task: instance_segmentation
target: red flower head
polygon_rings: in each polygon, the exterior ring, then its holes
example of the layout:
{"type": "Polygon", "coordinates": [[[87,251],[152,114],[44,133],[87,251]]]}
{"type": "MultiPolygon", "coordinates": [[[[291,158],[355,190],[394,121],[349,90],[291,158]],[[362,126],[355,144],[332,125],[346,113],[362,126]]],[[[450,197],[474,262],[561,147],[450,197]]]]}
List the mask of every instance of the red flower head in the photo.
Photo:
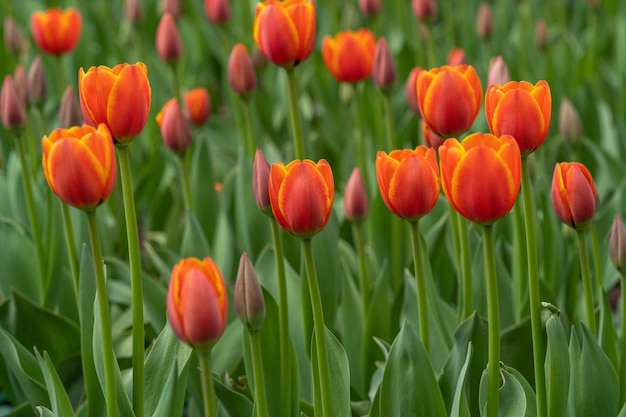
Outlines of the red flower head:
{"type": "Polygon", "coordinates": [[[556,213],[562,222],[575,229],[584,229],[594,217],[596,208],[598,201],[598,197],[594,182],[590,172],[583,164],[576,162],[562,162],[555,165],[552,183],[551,193],[553,205],[556,213]]]}
{"type": "Polygon", "coordinates": [[[326,66],[336,79],[343,82],[355,82],[368,78],[372,70],[373,63],[376,46],[376,41],[372,32],[366,29],[360,29],[357,31],[344,31],[340,32],[334,37],[328,36],[324,37],[322,44],[322,55],[326,66]]]}
{"type": "Polygon", "coordinates": [[[58,55],[71,51],[76,44],[80,36],[82,27],[82,20],[80,12],[72,7],[65,10],[56,7],[52,7],[45,11],[35,11],[31,17],[31,31],[38,46],[41,50],[47,53],[58,55]]]}

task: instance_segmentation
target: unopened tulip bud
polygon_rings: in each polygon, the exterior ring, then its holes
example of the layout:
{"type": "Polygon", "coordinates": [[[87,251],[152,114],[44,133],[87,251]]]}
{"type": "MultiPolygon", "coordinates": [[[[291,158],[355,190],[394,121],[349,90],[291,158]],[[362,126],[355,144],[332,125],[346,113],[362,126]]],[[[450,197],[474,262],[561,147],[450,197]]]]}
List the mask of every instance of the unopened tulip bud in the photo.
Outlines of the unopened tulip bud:
{"type": "Polygon", "coordinates": [[[48,88],[47,81],[42,61],[41,56],[37,55],[33,60],[29,69],[28,76],[27,75],[28,94],[30,102],[36,103],[42,101],[46,97],[48,88]]]}
{"type": "Polygon", "coordinates": [[[358,167],[355,167],[350,176],[346,185],[344,196],[344,208],[346,216],[349,220],[362,220],[367,216],[369,209],[369,202],[366,188],[360,171],[358,167]]]}
{"type": "Polygon", "coordinates": [[[611,260],[619,272],[626,275],[626,229],[620,216],[616,215],[609,233],[609,252],[611,260]]]}
{"type": "Polygon", "coordinates": [[[143,9],[140,0],[125,0],[125,6],[124,10],[126,19],[131,22],[137,22],[143,18],[143,9]]]}
{"type": "Polygon", "coordinates": [[[66,87],[65,91],[62,98],[60,106],[59,115],[61,127],[66,128],[74,126],[79,126],[83,124],[83,118],[78,98],[74,91],[72,85],[66,87]]]}
{"type": "Polygon", "coordinates": [[[426,123],[422,121],[421,128],[422,126],[422,132],[425,144],[429,147],[434,148],[436,152],[443,143],[447,139],[438,135],[431,129],[430,129],[426,123]]]}
{"type": "Polygon", "coordinates": [[[594,181],[589,171],[583,164],[576,162],[562,162],[555,165],[551,190],[551,194],[554,210],[563,223],[577,230],[582,230],[587,227],[594,217],[599,198],[595,186],[594,181]]]}
{"type": "Polygon", "coordinates": [[[503,85],[507,83],[511,80],[510,74],[507,66],[502,56],[497,56],[491,59],[489,67],[487,86],[493,85],[495,84],[499,85],[503,85]]]}
{"type": "Polygon", "coordinates": [[[435,0],[412,0],[412,6],[414,14],[419,20],[428,20],[432,19],[436,16],[437,12],[437,5],[435,0]]]}
{"type": "Polygon", "coordinates": [[[405,93],[406,99],[410,109],[416,114],[420,116],[419,102],[417,96],[417,78],[422,69],[421,67],[414,67],[411,71],[407,79],[405,86],[405,93]]]}
{"type": "Polygon", "coordinates": [[[257,149],[255,155],[253,165],[252,184],[254,197],[258,207],[266,214],[272,216],[272,210],[269,192],[269,185],[270,165],[260,149],[257,149]]]}
{"type": "Polygon", "coordinates": [[[576,142],[580,140],[583,132],[583,126],[579,115],[569,99],[566,97],[562,97],[559,113],[559,133],[561,137],[572,142],[576,142]]]}
{"type": "Polygon", "coordinates": [[[156,48],[159,55],[165,62],[174,61],[180,58],[182,51],[182,46],[179,31],[178,31],[174,17],[171,13],[166,12],[162,17],[158,26],[156,36],[156,48]]]}
{"type": "Polygon", "coordinates": [[[28,78],[27,73],[23,65],[19,64],[14,68],[13,80],[19,98],[26,106],[28,95],[28,78]]]}
{"type": "Polygon", "coordinates": [[[252,60],[245,47],[243,44],[239,43],[234,46],[229,57],[228,64],[228,77],[231,88],[234,92],[240,95],[245,95],[255,90],[257,86],[257,80],[252,60]]]}
{"type": "Polygon", "coordinates": [[[494,31],[494,20],[492,10],[490,4],[486,2],[481,2],[478,10],[476,24],[476,31],[478,36],[482,38],[490,38],[494,31]]]}
{"type": "Polygon", "coordinates": [[[22,35],[15,21],[12,16],[7,16],[4,20],[4,29],[3,33],[4,37],[4,43],[7,50],[13,53],[18,54],[22,51],[23,47],[24,40],[22,35]]]}
{"type": "Polygon", "coordinates": [[[254,269],[245,251],[241,256],[235,284],[234,295],[234,306],[238,316],[249,332],[255,332],[260,330],[265,319],[266,311],[262,289],[254,269]]]}
{"type": "Polygon", "coordinates": [[[456,66],[460,65],[467,64],[467,61],[465,53],[463,49],[461,48],[452,48],[449,53],[447,59],[447,65],[452,66],[456,66]]]}
{"type": "Polygon", "coordinates": [[[535,41],[537,48],[543,50],[547,47],[548,43],[548,30],[546,21],[542,19],[538,19],[535,24],[535,41]]]}
{"type": "Polygon", "coordinates": [[[364,15],[373,15],[379,13],[379,12],[381,8],[381,4],[382,0],[359,0],[359,7],[361,11],[364,15]]]}
{"type": "Polygon", "coordinates": [[[163,14],[169,13],[172,14],[176,19],[182,12],[182,5],[180,0],[162,0],[161,7],[162,5],[162,10],[163,14]]]}
{"type": "Polygon", "coordinates": [[[156,119],[160,129],[165,144],[171,149],[176,152],[183,151],[191,144],[192,136],[191,129],[187,120],[184,116],[177,98],[166,103],[163,108],[158,114],[156,119]]]}
{"type": "Polygon", "coordinates": [[[389,87],[395,83],[397,77],[395,63],[384,37],[380,37],[377,42],[372,71],[372,78],[374,83],[378,88],[383,89],[389,87]]]}
{"type": "Polygon", "coordinates": [[[204,5],[205,13],[208,19],[212,22],[218,24],[224,23],[230,19],[231,13],[230,5],[228,0],[205,0],[204,5]]]}
{"type": "Polygon", "coordinates": [[[11,75],[6,75],[4,79],[0,95],[0,113],[3,125],[8,129],[25,125],[27,121],[27,116],[23,100],[20,99],[15,84],[11,75]]]}

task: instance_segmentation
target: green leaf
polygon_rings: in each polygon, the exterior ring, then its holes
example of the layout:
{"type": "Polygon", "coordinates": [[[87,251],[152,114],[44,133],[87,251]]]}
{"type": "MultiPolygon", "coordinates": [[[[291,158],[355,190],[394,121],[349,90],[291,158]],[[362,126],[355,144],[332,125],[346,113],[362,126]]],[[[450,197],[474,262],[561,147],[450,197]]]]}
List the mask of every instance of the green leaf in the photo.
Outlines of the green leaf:
{"type": "Polygon", "coordinates": [[[71,417],[75,415],[71,404],[64,386],[56,371],[48,353],[44,351],[43,358],[36,349],[35,353],[43,374],[50,399],[52,409],[56,415],[67,417],[71,417]]]}
{"type": "Polygon", "coordinates": [[[614,369],[619,369],[618,355],[617,350],[617,338],[613,321],[612,309],[607,298],[606,292],[602,291],[602,296],[600,302],[600,317],[598,329],[598,340],[603,350],[613,365],[614,369]]]}
{"type": "Polygon", "coordinates": [[[447,416],[446,409],[428,355],[419,339],[408,322],[405,322],[393,343],[391,349],[380,388],[380,408],[379,412],[381,416],[443,417],[447,416]]]}
{"type": "Polygon", "coordinates": [[[40,417],[61,417],[50,410],[48,408],[41,406],[36,407],[40,417]]]}
{"type": "Polygon", "coordinates": [[[190,211],[186,211],[185,223],[180,252],[180,257],[195,257],[201,259],[210,256],[211,252],[205,235],[195,215],[190,211]]]}
{"type": "Polygon", "coordinates": [[[193,204],[198,221],[208,241],[212,241],[215,233],[217,215],[219,207],[218,200],[214,189],[213,164],[210,146],[208,138],[201,134],[195,144],[193,150],[192,161],[190,169],[190,185],[193,204]]]}
{"type": "Polygon", "coordinates": [[[183,412],[183,396],[186,386],[186,372],[181,382],[179,379],[177,363],[174,360],[174,365],[172,366],[154,413],[152,417],[175,417],[182,416],[183,412]],[[180,389],[181,385],[183,389],[180,389]]]}
{"type": "MultiPolygon", "coordinates": [[[[525,391],[518,379],[505,369],[501,367],[500,373],[503,378],[499,392],[499,400],[498,417],[526,417],[528,403],[525,391]]],[[[481,405],[481,416],[486,416],[487,390],[487,373],[486,369],[481,380],[479,401],[481,405]]],[[[533,417],[537,414],[535,413],[533,417]]]]}
{"type": "Polygon", "coordinates": [[[230,415],[230,417],[251,417],[253,414],[253,405],[248,398],[226,386],[225,384],[213,375],[213,382],[216,395],[222,405],[230,415]]]}
{"type": "Polygon", "coordinates": [[[536,397],[532,387],[520,372],[513,368],[503,365],[502,368],[512,376],[513,376],[523,389],[526,400],[526,406],[525,417],[537,417],[537,410],[536,397]]]}
{"type": "Polygon", "coordinates": [[[505,363],[519,371],[523,375],[526,380],[534,380],[534,372],[532,351],[532,334],[530,317],[528,316],[510,327],[502,329],[500,338],[501,342],[501,362],[505,363]]]}
{"type": "Polygon", "coordinates": [[[472,345],[470,341],[467,348],[466,358],[460,372],[451,408],[450,417],[470,417],[469,405],[468,404],[465,392],[465,384],[467,373],[472,355],[472,345]]]}
{"type": "Polygon", "coordinates": [[[0,264],[5,272],[0,280],[0,298],[9,298],[12,290],[14,289],[34,300],[41,300],[42,296],[40,289],[39,276],[37,263],[35,259],[35,248],[33,243],[26,235],[23,229],[13,220],[4,218],[0,218],[0,251],[0,264]]]}
{"type": "Polygon", "coordinates": [[[552,314],[548,319],[546,323],[547,343],[547,349],[545,361],[545,371],[547,394],[548,417],[563,417],[565,414],[567,403],[570,374],[570,367],[567,340],[560,318],[558,314],[552,314]]]}

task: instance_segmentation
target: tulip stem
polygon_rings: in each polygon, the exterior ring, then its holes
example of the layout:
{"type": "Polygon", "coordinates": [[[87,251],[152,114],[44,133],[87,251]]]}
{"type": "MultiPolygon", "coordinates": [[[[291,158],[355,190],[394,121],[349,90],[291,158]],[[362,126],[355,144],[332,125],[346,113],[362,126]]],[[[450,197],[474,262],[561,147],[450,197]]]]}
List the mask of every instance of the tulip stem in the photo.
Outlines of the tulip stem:
{"type": "MultiPolygon", "coordinates": [[[[247,332],[252,354],[252,362],[254,375],[255,391],[255,399],[256,417],[268,417],[268,411],[265,386],[261,348],[260,341],[260,336],[258,331],[248,332],[247,332]]],[[[289,401],[282,401],[289,403],[289,401]]]]}
{"type": "Polygon", "coordinates": [[[182,186],[183,196],[185,207],[188,211],[193,211],[193,204],[192,195],[190,187],[189,178],[186,168],[185,159],[187,152],[185,151],[182,153],[178,153],[178,164],[181,180],[182,186]]]}
{"type": "Polygon", "coordinates": [[[450,207],[450,209],[458,219],[457,223],[461,256],[462,272],[462,289],[463,297],[462,312],[463,314],[462,319],[469,317],[472,311],[472,281],[471,258],[468,230],[468,225],[465,218],[457,214],[454,208],[450,207]]]}
{"type": "Polygon", "coordinates": [[[499,322],[499,307],[497,281],[495,259],[493,225],[483,225],[483,235],[484,259],[486,274],[487,299],[488,315],[488,355],[487,376],[488,380],[487,417],[498,417],[498,408],[500,377],[499,365],[500,355],[499,322]]]}
{"type": "Polygon", "coordinates": [[[77,303],[79,303],[79,262],[77,254],[73,226],[70,215],[69,206],[59,199],[62,215],[66,245],[73,281],[75,294],[76,295],[77,303]]]}
{"type": "Polygon", "coordinates": [[[353,121],[356,126],[357,135],[353,135],[352,134],[357,163],[360,168],[368,195],[370,194],[370,186],[369,171],[365,157],[366,151],[366,147],[365,130],[363,125],[362,112],[361,106],[363,101],[361,96],[356,94],[360,93],[355,85],[353,91],[354,93],[351,97],[353,116],[353,121]]]}
{"type": "Polygon", "coordinates": [[[200,363],[202,388],[204,407],[204,417],[217,417],[217,407],[214,390],[211,367],[211,351],[198,351],[198,358],[200,363]]]}
{"type": "Polygon", "coordinates": [[[513,235],[514,240],[513,245],[514,254],[513,259],[513,281],[518,284],[516,289],[517,301],[515,316],[519,322],[523,314],[526,288],[527,284],[525,277],[524,259],[526,258],[526,253],[524,229],[524,215],[522,201],[518,199],[513,208],[513,235]]]}
{"type": "MultiPolygon", "coordinates": [[[[620,281],[621,291],[620,295],[621,301],[620,311],[621,321],[621,349],[620,372],[620,381],[626,381],[626,275],[620,272],[620,281]]],[[[626,383],[620,383],[620,408],[626,401],[626,383]]]]}
{"type": "Polygon", "coordinates": [[[304,159],[305,153],[305,147],[303,135],[302,126],[298,104],[297,88],[295,74],[295,69],[292,68],[286,69],[288,93],[288,107],[289,117],[293,138],[295,159],[304,159]]]}
{"type": "Polygon", "coordinates": [[[289,315],[288,300],[285,269],[285,263],[279,225],[275,218],[272,215],[270,220],[273,240],[277,275],[279,299],[279,336],[281,364],[281,379],[280,383],[281,389],[281,415],[286,416],[290,415],[291,401],[291,354],[289,340],[289,315]]]}
{"type": "Polygon", "coordinates": [[[132,346],[133,358],[132,362],[133,374],[133,409],[136,416],[143,416],[144,384],[144,333],[142,276],[138,229],[132,183],[129,153],[127,146],[117,146],[119,160],[125,215],[128,245],[131,286],[132,330],[132,346]]]}
{"type": "Polygon", "coordinates": [[[117,417],[117,398],[115,378],[115,358],[111,330],[111,324],[104,266],[97,224],[96,210],[90,212],[86,212],[88,223],[90,242],[92,250],[93,260],[97,289],[97,298],[100,317],[104,371],[107,417],[117,417]]]}
{"type": "Polygon", "coordinates": [[[591,332],[594,336],[597,335],[594,308],[593,289],[590,270],[586,240],[585,234],[584,230],[577,230],[578,245],[581,271],[582,276],[584,297],[586,309],[587,321],[588,326],[591,332]]]}
{"type": "Polygon", "coordinates": [[[322,304],[312,249],[311,239],[302,239],[302,243],[305,260],[313,317],[315,333],[315,340],[317,352],[318,371],[319,379],[319,390],[322,406],[320,417],[332,417],[329,362],[327,350],[324,318],[322,304]]]}
{"type": "Polygon", "coordinates": [[[248,156],[252,162],[254,158],[256,147],[255,140],[252,117],[250,98],[247,96],[241,96],[244,124],[245,146],[248,156]]]}
{"type": "Polygon", "coordinates": [[[352,223],[352,229],[359,260],[359,268],[360,288],[362,304],[363,318],[366,319],[369,309],[369,299],[370,283],[367,263],[368,259],[366,255],[365,248],[364,229],[362,220],[357,220],[352,223]]]}
{"type": "Polygon", "coordinates": [[[416,284],[417,300],[419,331],[422,342],[427,353],[430,352],[430,339],[428,313],[427,291],[424,271],[421,250],[419,226],[419,220],[410,222],[411,230],[412,245],[415,274],[416,284]]]}
{"type": "Polygon", "coordinates": [[[529,305],[531,320],[531,328],[533,347],[533,353],[536,397],[537,405],[537,417],[547,417],[547,409],[545,379],[543,330],[541,318],[541,304],[538,271],[536,227],[535,226],[534,218],[536,214],[533,207],[530,174],[528,167],[527,156],[522,156],[522,179],[521,183],[524,208],[525,227],[526,237],[526,250],[528,262],[528,283],[529,305]]]}
{"type": "Polygon", "coordinates": [[[590,230],[592,250],[592,254],[593,258],[595,275],[596,279],[597,295],[597,302],[600,302],[603,296],[603,280],[602,269],[599,250],[599,244],[597,234],[596,223],[594,219],[590,225],[590,230]]]}
{"type": "Polygon", "coordinates": [[[383,111],[383,115],[385,122],[386,141],[386,145],[389,151],[394,150],[396,145],[395,142],[395,129],[393,121],[393,117],[391,109],[391,103],[389,94],[381,91],[381,96],[383,111]]]}

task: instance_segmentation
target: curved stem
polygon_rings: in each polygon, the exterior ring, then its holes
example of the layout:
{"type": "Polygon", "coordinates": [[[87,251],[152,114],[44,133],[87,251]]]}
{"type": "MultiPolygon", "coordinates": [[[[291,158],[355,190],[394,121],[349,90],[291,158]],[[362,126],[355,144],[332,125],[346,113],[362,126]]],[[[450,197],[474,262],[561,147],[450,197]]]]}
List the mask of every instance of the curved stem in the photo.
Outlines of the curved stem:
{"type": "Polygon", "coordinates": [[[279,225],[273,215],[270,220],[271,225],[273,242],[275,250],[275,259],[277,275],[279,298],[279,335],[281,366],[281,379],[280,383],[281,389],[281,398],[284,398],[281,402],[281,415],[286,416],[290,415],[291,401],[291,356],[289,340],[289,312],[284,257],[279,225]]]}
{"type": "MultiPolygon", "coordinates": [[[[620,274],[621,294],[620,296],[621,300],[620,312],[621,320],[621,349],[620,372],[620,381],[626,381],[626,276],[622,273],[620,274]]],[[[626,383],[620,383],[620,408],[626,401],[626,383]]]]}
{"type": "Polygon", "coordinates": [[[252,357],[255,387],[255,406],[257,413],[256,412],[257,417],[268,417],[268,411],[265,385],[263,369],[263,364],[260,343],[260,337],[259,332],[247,332],[252,353],[252,357]]]}
{"type": "Polygon", "coordinates": [[[359,260],[359,276],[363,318],[366,318],[369,310],[369,296],[370,286],[369,273],[367,265],[368,260],[365,251],[365,243],[363,233],[363,221],[356,221],[352,222],[352,229],[359,260]]]}
{"type": "Polygon", "coordinates": [[[497,279],[495,261],[494,240],[493,225],[483,225],[483,234],[484,259],[486,274],[487,302],[488,312],[488,360],[487,373],[488,382],[487,417],[498,417],[498,400],[500,377],[499,365],[500,355],[499,322],[499,309],[497,279]]]}
{"type": "Polygon", "coordinates": [[[578,245],[581,271],[582,276],[584,297],[586,309],[587,324],[591,332],[594,336],[597,335],[594,308],[593,293],[593,289],[589,264],[585,234],[584,230],[577,230],[578,245]]]}
{"type": "Polygon", "coordinates": [[[600,258],[599,245],[596,226],[596,222],[597,221],[593,220],[590,225],[590,233],[591,237],[592,253],[594,266],[594,270],[596,279],[597,295],[597,302],[600,302],[603,296],[603,279],[601,262],[600,258]]]}
{"type": "Polygon", "coordinates": [[[531,320],[531,327],[533,346],[533,353],[535,380],[535,384],[537,407],[537,417],[543,417],[547,416],[547,409],[545,379],[543,331],[541,317],[541,304],[538,271],[537,248],[536,228],[534,222],[535,214],[533,206],[530,177],[530,173],[528,168],[527,157],[522,157],[522,191],[524,207],[524,211],[526,238],[526,248],[528,263],[528,283],[529,305],[531,320]]]}
{"type": "Polygon", "coordinates": [[[186,169],[185,162],[185,158],[186,152],[178,154],[178,158],[177,164],[179,168],[183,193],[184,204],[186,209],[193,212],[193,203],[189,180],[189,176],[186,169]]]}
{"type": "Polygon", "coordinates": [[[200,364],[201,372],[202,393],[204,405],[204,417],[217,417],[217,405],[214,392],[214,388],[211,369],[211,350],[207,351],[197,351],[200,364]]]}
{"type": "Polygon", "coordinates": [[[132,346],[133,358],[132,362],[133,374],[133,408],[136,416],[143,416],[144,382],[144,331],[143,308],[143,294],[140,251],[138,231],[133,191],[129,154],[127,146],[117,146],[120,168],[128,244],[131,288],[132,328],[132,346]]]}
{"type": "Polygon", "coordinates": [[[70,215],[69,206],[59,199],[62,215],[66,245],[73,281],[75,294],[76,295],[77,303],[79,303],[79,262],[77,254],[73,226],[70,215]]]}
{"type": "MultiPolygon", "coordinates": [[[[463,282],[462,280],[463,302],[463,310],[462,308],[463,315],[462,320],[470,316],[472,312],[472,281],[471,258],[471,254],[469,242],[468,227],[466,219],[462,216],[458,216],[458,228],[461,254],[462,272],[463,282]]],[[[450,211],[455,211],[451,206],[450,211]]]]}
{"type": "Polygon", "coordinates": [[[104,262],[102,256],[100,241],[97,225],[96,211],[86,212],[88,223],[90,242],[92,250],[97,289],[97,298],[100,316],[105,385],[105,400],[108,417],[117,417],[117,398],[115,378],[115,358],[111,330],[111,323],[109,310],[108,297],[104,269],[104,262]]]}
{"type": "Polygon", "coordinates": [[[249,159],[252,161],[254,158],[256,147],[252,118],[250,98],[246,96],[241,96],[243,115],[244,123],[245,141],[245,146],[249,159]]]}
{"type": "Polygon", "coordinates": [[[291,68],[292,69],[286,69],[288,89],[288,107],[289,117],[293,138],[295,159],[304,159],[305,149],[305,145],[303,135],[302,126],[298,104],[297,88],[295,76],[295,69],[291,68]]]}
{"type": "Polygon", "coordinates": [[[330,384],[330,374],[326,341],[325,328],[321,298],[314,261],[312,248],[311,239],[303,239],[302,244],[305,260],[314,323],[319,379],[319,390],[322,404],[321,417],[332,417],[332,410],[330,384]]]}
{"type": "Polygon", "coordinates": [[[425,277],[422,258],[419,228],[419,221],[418,220],[410,222],[412,247],[415,273],[417,296],[418,317],[420,337],[423,343],[427,353],[430,352],[430,339],[428,313],[427,293],[425,277]]]}

